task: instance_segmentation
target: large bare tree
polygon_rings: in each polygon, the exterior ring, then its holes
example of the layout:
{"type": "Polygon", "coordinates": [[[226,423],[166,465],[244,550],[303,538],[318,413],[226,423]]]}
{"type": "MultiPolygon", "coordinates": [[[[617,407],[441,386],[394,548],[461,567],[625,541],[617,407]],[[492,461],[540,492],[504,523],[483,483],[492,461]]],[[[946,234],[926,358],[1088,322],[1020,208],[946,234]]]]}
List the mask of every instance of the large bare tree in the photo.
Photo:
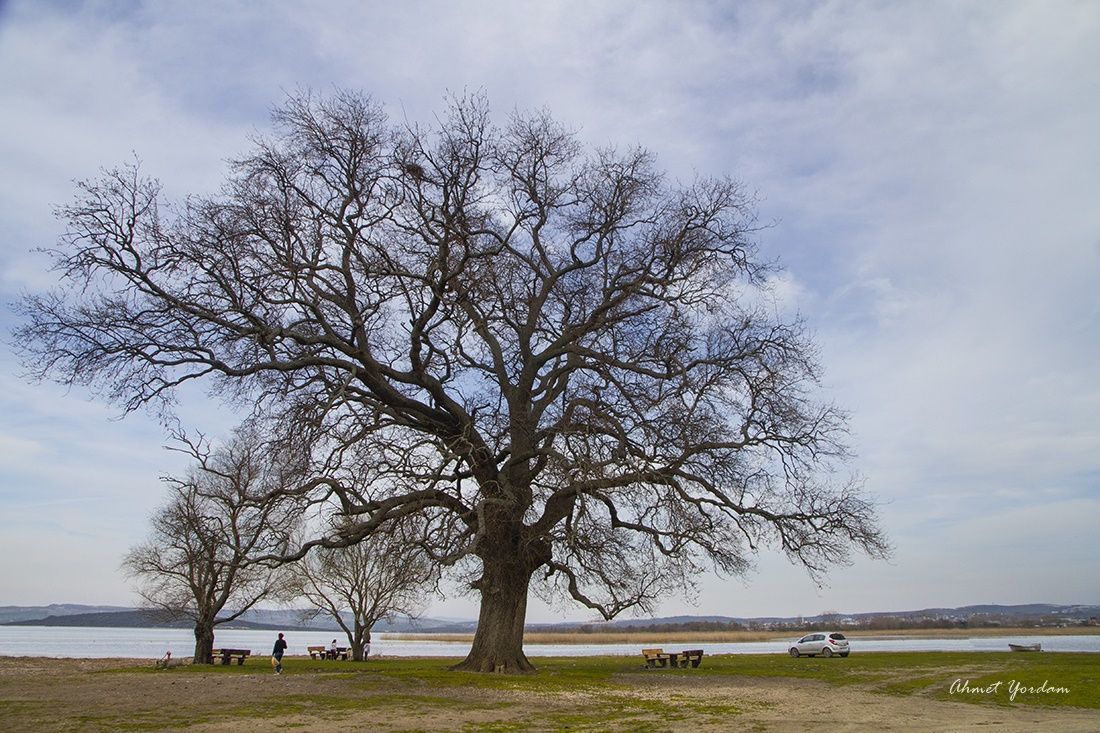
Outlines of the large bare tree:
{"type": "Polygon", "coordinates": [[[33,376],[92,386],[128,409],[168,400],[177,386],[203,377],[230,399],[244,400],[314,442],[315,480],[299,488],[315,502],[334,502],[352,521],[345,532],[314,538],[296,551],[352,544],[406,515],[422,513],[438,561],[465,567],[481,600],[478,630],[463,670],[530,671],[521,645],[529,591],[566,595],[609,618],[627,609],[648,610],[702,568],[744,574],[759,546],[770,545],[817,574],[858,550],[878,557],[889,549],[858,479],[846,478],[845,414],[816,397],[818,370],[813,347],[798,317],[786,317],[770,296],[772,269],[756,252],[754,199],[732,178],[670,182],[644,149],[589,148],[545,112],[515,113],[498,129],[481,96],[457,97],[434,126],[391,125],[379,104],[352,91],[322,97],[303,91],[274,113],[274,129],[233,165],[222,192],[173,206],[161,200],[160,186],[129,165],[82,184],[79,198],[60,212],[69,229],[54,252],[62,287],[21,300],[25,324],[14,334],[33,376]],[[346,469],[365,454],[373,459],[369,478],[346,469]]]}
{"type": "Polygon", "coordinates": [[[168,501],[152,515],[150,538],[131,549],[122,563],[125,571],[139,582],[138,591],[148,606],[162,611],[170,617],[190,619],[194,624],[194,663],[211,664],[215,627],[235,620],[261,601],[275,599],[284,589],[282,568],[256,561],[267,555],[286,552],[301,509],[283,489],[297,485],[289,462],[271,455],[255,430],[240,428],[227,443],[212,451],[208,443],[180,438],[196,464],[183,479],[167,477],[168,501]]]}

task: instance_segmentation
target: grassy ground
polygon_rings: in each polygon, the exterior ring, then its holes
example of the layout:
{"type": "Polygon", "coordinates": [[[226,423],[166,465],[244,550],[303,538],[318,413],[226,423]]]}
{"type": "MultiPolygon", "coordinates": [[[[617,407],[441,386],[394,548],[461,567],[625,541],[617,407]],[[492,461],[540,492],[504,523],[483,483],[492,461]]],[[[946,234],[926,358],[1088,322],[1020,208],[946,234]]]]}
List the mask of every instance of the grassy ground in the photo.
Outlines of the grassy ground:
{"type": "MultiPolygon", "coordinates": [[[[836,686],[859,685],[881,694],[910,695],[923,692],[937,699],[974,703],[1004,703],[1082,707],[1100,710],[1100,654],[1035,654],[972,652],[855,653],[846,659],[805,658],[797,660],[781,655],[723,655],[706,657],[700,669],[675,671],[667,674],[690,674],[702,677],[733,676],[818,680],[836,686]],[[1042,685],[1069,689],[1069,693],[1017,691],[1014,699],[1009,700],[1013,680],[1021,687],[1036,688],[1042,685]],[[987,693],[973,691],[1000,682],[1000,687],[987,693]],[[964,681],[971,692],[959,689],[964,681]]],[[[638,670],[636,660],[619,657],[534,658],[539,674],[528,678],[450,672],[428,660],[385,660],[385,674],[434,687],[464,686],[495,689],[543,691],[615,686],[619,674],[638,670]]],[[[647,674],[664,674],[660,669],[647,674]]]]}
{"type": "Polygon", "coordinates": [[[324,732],[351,730],[412,731],[456,730],[465,733],[508,733],[514,731],[590,731],[679,730],[686,723],[698,731],[726,730],[733,719],[747,730],[797,731],[803,721],[787,719],[809,705],[832,701],[848,726],[836,730],[877,730],[894,719],[923,720],[928,731],[998,723],[1000,731],[1032,730],[1029,726],[1042,720],[1049,730],[1100,730],[1100,655],[1079,653],[908,652],[854,654],[847,659],[791,658],[781,654],[707,656],[701,668],[686,670],[642,670],[641,658],[608,657],[534,658],[539,674],[515,677],[449,672],[446,667],[456,660],[392,658],[359,663],[287,658],[285,674],[276,677],[260,658],[239,666],[192,666],[163,672],[121,661],[0,659],[0,730],[50,731],[185,730],[197,732],[265,730],[272,726],[324,732]],[[852,710],[865,718],[853,722],[852,710]]]}

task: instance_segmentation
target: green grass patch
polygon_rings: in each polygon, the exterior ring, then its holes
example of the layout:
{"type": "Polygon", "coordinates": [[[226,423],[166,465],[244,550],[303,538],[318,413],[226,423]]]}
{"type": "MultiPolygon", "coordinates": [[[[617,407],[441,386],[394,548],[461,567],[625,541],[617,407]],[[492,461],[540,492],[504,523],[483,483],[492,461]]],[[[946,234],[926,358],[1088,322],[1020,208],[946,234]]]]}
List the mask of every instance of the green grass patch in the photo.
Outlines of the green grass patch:
{"type": "Polygon", "coordinates": [[[1100,655],[1085,653],[1058,653],[1024,654],[1009,652],[900,652],[855,654],[845,659],[784,659],[777,655],[713,657],[710,661],[713,674],[792,677],[820,680],[838,686],[857,684],[875,692],[903,696],[922,695],[955,702],[1078,707],[1100,709],[1100,655]]]}
{"type": "Polygon", "coordinates": [[[989,669],[984,665],[961,673],[936,690],[935,697],[971,703],[991,703],[1030,706],[1062,706],[1100,709],[1100,654],[1019,654],[1007,653],[1000,656],[998,669],[989,669]]]}
{"type": "Polygon", "coordinates": [[[933,698],[958,702],[1079,707],[1100,710],[1100,655],[1085,653],[1056,653],[1024,654],[1008,652],[899,652],[854,654],[846,659],[782,659],[778,656],[714,657],[712,666],[714,674],[742,674],[750,676],[777,676],[815,679],[835,685],[860,684],[875,692],[904,696],[927,695],[933,698]]]}
{"type": "MultiPolygon", "coordinates": [[[[534,675],[492,675],[448,670],[454,660],[432,659],[376,659],[365,662],[337,662],[291,658],[284,665],[284,678],[302,675],[323,675],[326,679],[349,681],[358,692],[376,690],[398,683],[425,696],[425,704],[437,697],[435,690],[453,704],[447,691],[468,690],[527,692],[543,694],[582,693],[591,697],[615,697],[630,686],[629,675],[668,675],[735,676],[810,679],[838,686],[859,685],[875,692],[901,696],[920,695],[957,702],[1080,707],[1100,709],[1100,655],[1084,653],[934,652],[857,652],[846,658],[793,658],[778,654],[756,655],[708,655],[697,670],[645,670],[640,657],[553,657],[531,659],[539,671],[534,675]],[[989,694],[972,690],[992,688],[989,694]],[[967,681],[969,689],[959,689],[967,681]]],[[[265,666],[247,664],[243,666],[199,665],[164,671],[142,668],[134,671],[159,674],[255,675],[271,673],[265,666]]],[[[376,706],[367,697],[357,695],[349,705],[353,707],[376,706]]],[[[384,701],[389,695],[371,698],[384,701]]]]}

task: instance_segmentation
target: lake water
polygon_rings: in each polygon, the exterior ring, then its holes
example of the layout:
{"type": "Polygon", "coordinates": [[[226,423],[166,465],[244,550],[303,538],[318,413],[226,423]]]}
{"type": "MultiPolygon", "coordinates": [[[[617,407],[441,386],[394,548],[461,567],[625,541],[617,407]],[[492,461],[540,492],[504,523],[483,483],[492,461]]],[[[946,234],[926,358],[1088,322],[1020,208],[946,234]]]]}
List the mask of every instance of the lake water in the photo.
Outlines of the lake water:
{"type": "MultiPolygon", "coordinates": [[[[23,656],[93,658],[123,657],[157,659],[170,650],[174,657],[190,657],[194,647],[193,633],[186,629],[162,629],[0,626],[0,656],[23,656]]],[[[852,637],[852,652],[869,651],[1008,651],[1008,644],[1041,644],[1044,651],[1079,652],[1100,652],[1100,635],[1071,635],[1067,636],[1013,636],[964,639],[940,639],[889,637],[852,637]]],[[[469,642],[389,639],[386,634],[376,634],[372,646],[372,655],[395,657],[429,656],[462,658],[469,652],[469,642]]],[[[602,655],[635,656],[647,643],[629,644],[526,644],[525,651],[529,657],[553,657],[602,655]]],[[[254,655],[269,655],[276,636],[276,632],[228,629],[216,632],[215,647],[250,649],[254,655]]],[[[733,643],[690,643],[704,648],[708,654],[747,654],[786,653],[788,639],[778,641],[733,643]]],[[[333,632],[287,631],[289,655],[305,655],[307,646],[327,645],[334,636],[333,632]]],[[[653,645],[674,648],[686,645],[658,643],[653,645]]],[[[336,635],[342,645],[346,640],[336,635]]]]}

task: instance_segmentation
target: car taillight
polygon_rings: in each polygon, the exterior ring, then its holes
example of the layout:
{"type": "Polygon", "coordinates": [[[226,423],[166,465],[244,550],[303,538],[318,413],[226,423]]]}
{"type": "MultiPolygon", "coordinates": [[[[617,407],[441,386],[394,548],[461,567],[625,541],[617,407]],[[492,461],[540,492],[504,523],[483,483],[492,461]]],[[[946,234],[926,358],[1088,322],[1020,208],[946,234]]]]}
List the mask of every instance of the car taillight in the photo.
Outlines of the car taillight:
{"type": "Polygon", "coordinates": [[[829,641],[829,643],[836,645],[836,641],[835,640],[830,638],[829,641]]]}

